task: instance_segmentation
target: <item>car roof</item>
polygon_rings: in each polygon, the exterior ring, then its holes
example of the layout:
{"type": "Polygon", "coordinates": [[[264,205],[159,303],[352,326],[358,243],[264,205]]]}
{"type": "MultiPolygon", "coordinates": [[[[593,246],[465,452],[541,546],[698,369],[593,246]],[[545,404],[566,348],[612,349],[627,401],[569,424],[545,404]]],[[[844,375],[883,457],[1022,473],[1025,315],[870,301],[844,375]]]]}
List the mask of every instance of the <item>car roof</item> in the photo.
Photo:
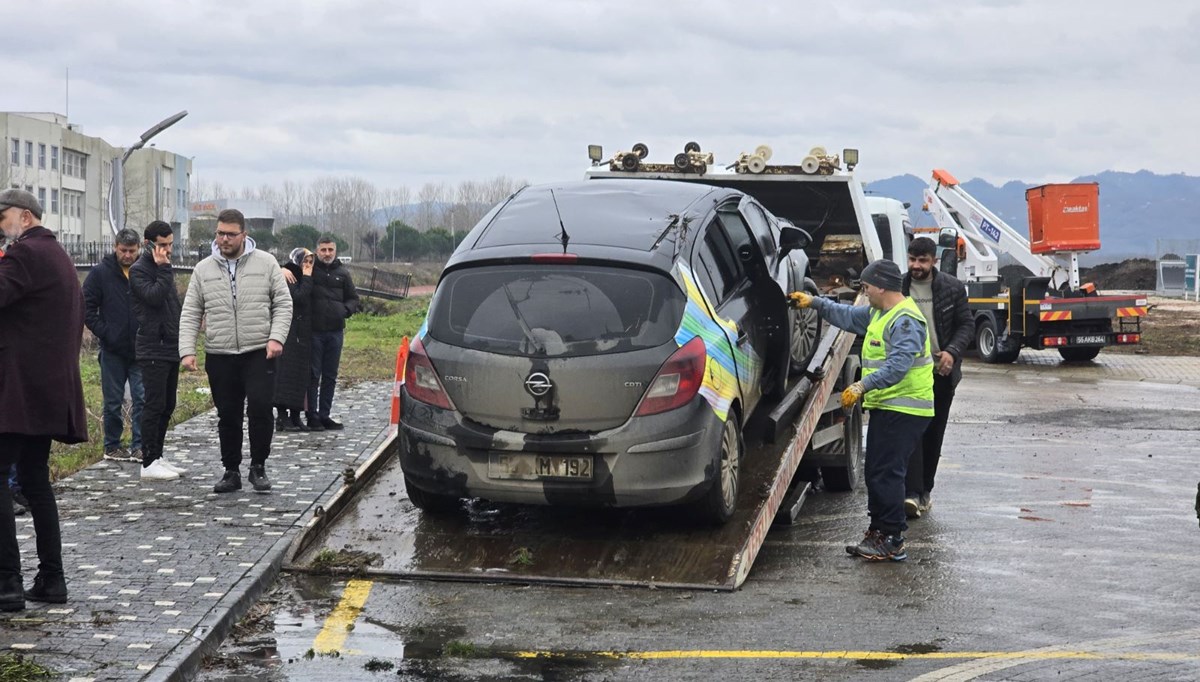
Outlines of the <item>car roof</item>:
{"type": "Polygon", "coordinates": [[[525,258],[536,253],[562,253],[561,233],[565,230],[568,238],[565,251],[587,259],[618,260],[670,271],[680,244],[680,228],[708,213],[715,204],[730,198],[742,196],[740,192],[696,183],[615,179],[602,181],[579,181],[530,186],[515,194],[485,223],[477,225],[448,263],[447,269],[482,260],[525,258]]]}

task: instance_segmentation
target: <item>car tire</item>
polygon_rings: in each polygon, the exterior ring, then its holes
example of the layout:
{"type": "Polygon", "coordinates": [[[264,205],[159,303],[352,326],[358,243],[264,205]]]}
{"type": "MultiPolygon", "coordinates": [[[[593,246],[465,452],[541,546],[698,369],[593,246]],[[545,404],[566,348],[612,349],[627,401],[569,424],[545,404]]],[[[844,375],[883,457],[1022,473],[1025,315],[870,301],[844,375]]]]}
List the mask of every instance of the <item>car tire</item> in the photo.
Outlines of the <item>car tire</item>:
{"type": "Polygon", "coordinates": [[[429,492],[423,490],[412,483],[409,477],[405,474],[404,478],[407,497],[413,505],[424,512],[433,513],[445,513],[457,510],[460,506],[460,501],[457,497],[429,492]]]}
{"type": "Polygon", "coordinates": [[[733,516],[736,506],[740,480],[740,473],[743,450],[743,443],[737,415],[731,412],[723,424],[721,434],[720,455],[717,467],[718,473],[710,488],[696,504],[695,512],[703,522],[715,524],[726,524],[733,516]]]}
{"type": "Polygon", "coordinates": [[[1014,362],[1019,355],[1020,348],[1010,349],[1003,347],[995,320],[990,317],[982,317],[976,325],[976,346],[980,359],[984,362],[990,364],[1006,364],[1014,362]]]}
{"type": "MultiPolygon", "coordinates": [[[[815,353],[821,339],[822,321],[815,308],[796,309],[789,307],[789,374],[796,375],[805,372],[815,353]]],[[[814,282],[806,277],[802,289],[811,296],[818,296],[819,292],[814,282]]]]}
{"type": "MultiPolygon", "coordinates": [[[[845,416],[842,442],[838,444],[843,464],[839,466],[821,466],[821,472],[825,489],[832,492],[848,492],[857,489],[864,467],[865,454],[863,446],[863,414],[861,400],[855,404],[851,414],[845,416]]],[[[860,366],[858,360],[853,358],[845,366],[841,380],[836,390],[840,391],[857,380],[860,366]]]]}

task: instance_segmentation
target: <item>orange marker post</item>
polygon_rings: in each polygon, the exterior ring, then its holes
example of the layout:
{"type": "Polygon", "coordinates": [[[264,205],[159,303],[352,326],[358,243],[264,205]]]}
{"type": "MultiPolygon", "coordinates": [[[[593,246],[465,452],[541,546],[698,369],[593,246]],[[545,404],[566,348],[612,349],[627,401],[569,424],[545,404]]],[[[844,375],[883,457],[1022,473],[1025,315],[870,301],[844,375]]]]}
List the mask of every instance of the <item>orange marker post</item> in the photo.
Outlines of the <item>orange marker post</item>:
{"type": "Polygon", "coordinates": [[[401,411],[400,400],[400,391],[404,380],[406,368],[406,363],[409,347],[409,338],[403,337],[397,353],[395,376],[392,399],[390,426],[391,433],[395,434],[398,430],[401,411]]]}

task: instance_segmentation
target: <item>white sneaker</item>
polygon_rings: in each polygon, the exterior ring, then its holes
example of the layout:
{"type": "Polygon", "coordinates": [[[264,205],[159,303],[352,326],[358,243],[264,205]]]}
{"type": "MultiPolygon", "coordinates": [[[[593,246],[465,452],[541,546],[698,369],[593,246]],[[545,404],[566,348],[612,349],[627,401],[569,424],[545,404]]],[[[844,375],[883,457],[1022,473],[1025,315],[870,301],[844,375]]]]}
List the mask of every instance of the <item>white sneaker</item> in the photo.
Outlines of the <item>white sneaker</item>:
{"type": "Polygon", "coordinates": [[[157,481],[174,480],[180,477],[178,473],[167,468],[161,458],[156,460],[149,465],[141,467],[141,480],[146,481],[157,481]]]}
{"type": "Polygon", "coordinates": [[[167,469],[177,474],[183,474],[188,471],[184,468],[179,466],[167,460],[165,456],[160,456],[160,458],[156,461],[162,464],[167,469]]]}

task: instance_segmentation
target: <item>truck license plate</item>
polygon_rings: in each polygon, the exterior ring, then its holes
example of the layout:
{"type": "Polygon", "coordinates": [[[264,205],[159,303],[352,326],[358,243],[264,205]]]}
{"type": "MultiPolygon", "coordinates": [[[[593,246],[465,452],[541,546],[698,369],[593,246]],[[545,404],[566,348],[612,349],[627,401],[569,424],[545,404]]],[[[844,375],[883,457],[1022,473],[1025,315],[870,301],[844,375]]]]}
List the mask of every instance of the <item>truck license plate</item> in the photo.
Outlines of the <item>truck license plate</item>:
{"type": "Polygon", "coordinates": [[[1073,338],[1072,342],[1075,344],[1103,344],[1107,342],[1107,337],[1104,335],[1081,335],[1073,338]]]}
{"type": "Polygon", "coordinates": [[[532,454],[489,454],[489,478],[498,479],[532,480],[559,479],[591,480],[593,476],[593,459],[589,456],[563,456],[532,454]]]}

